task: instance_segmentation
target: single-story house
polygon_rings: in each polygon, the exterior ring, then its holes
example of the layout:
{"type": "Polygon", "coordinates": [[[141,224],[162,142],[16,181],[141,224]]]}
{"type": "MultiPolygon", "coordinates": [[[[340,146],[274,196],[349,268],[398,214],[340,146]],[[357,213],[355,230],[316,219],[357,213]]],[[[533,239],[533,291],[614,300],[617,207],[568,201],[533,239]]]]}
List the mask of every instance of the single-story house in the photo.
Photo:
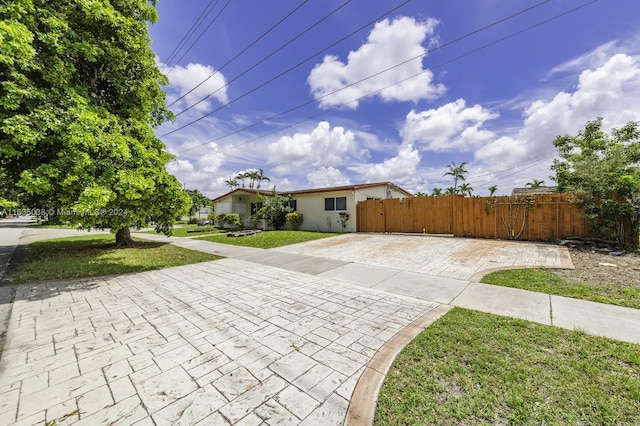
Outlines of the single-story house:
{"type": "Polygon", "coordinates": [[[513,188],[512,195],[517,196],[529,195],[546,194],[552,194],[557,192],[557,186],[540,186],[538,187],[531,187],[517,188],[513,188]]]}
{"type": "MultiPolygon", "coordinates": [[[[356,232],[356,204],[360,201],[375,199],[400,198],[413,197],[411,193],[390,182],[366,183],[365,184],[290,191],[278,191],[279,195],[290,196],[289,206],[295,211],[303,215],[303,222],[299,229],[311,231],[334,232],[342,231],[339,212],[346,212],[349,216],[344,232],[356,232]]],[[[257,194],[268,196],[273,192],[244,188],[238,188],[214,199],[214,210],[216,214],[238,213],[245,226],[251,226],[249,220],[250,216],[258,211],[261,206],[257,194]]],[[[259,223],[257,227],[264,227],[264,223],[259,223]]]]}

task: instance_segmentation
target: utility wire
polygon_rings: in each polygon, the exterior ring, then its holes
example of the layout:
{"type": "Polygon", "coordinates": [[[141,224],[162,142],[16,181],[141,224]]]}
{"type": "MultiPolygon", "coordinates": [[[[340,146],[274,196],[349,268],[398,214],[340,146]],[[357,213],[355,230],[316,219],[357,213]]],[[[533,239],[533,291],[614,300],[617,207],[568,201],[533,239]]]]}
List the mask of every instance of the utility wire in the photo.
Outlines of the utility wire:
{"type": "MultiPolygon", "coordinates": [[[[306,4],[310,0],[305,0],[286,15],[273,25],[255,40],[207,77],[187,92],[172,102],[168,107],[172,106],[187,96],[215,75],[253,46],[272,31],[278,26],[306,4]]],[[[176,114],[176,116],[181,114],[207,99],[221,89],[220,87],[216,91],[208,95],[186,109],[176,114]]],[[[258,63],[242,74],[236,77],[233,81],[250,70],[260,63],[258,63]]],[[[222,86],[224,87],[228,86],[231,82],[231,81],[222,86]]],[[[323,20],[326,18],[331,15],[327,15],[323,20]]],[[[336,11],[342,7],[341,5],[336,11]]]]}
{"type": "MultiPolygon", "coordinates": [[[[500,24],[515,17],[528,12],[545,4],[550,2],[552,0],[545,0],[534,5],[478,29],[444,44],[440,45],[435,48],[426,50],[421,54],[394,65],[394,66],[387,68],[342,88],[343,89],[350,87],[377,76],[412,61],[423,57],[430,53],[442,49],[490,28],[500,24]]],[[[176,117],[195,106],[231,83],[241,76],[245,74],[270,56],[270,55],[259,62],[223,86],[199,101],[180,112],[175,115],[176,117]]],[[[280,50],[289,43],[288,43],[277,50],[280,50]]],[[[291,69],[286,72],[292,71],[291,69]]]]}
{"type": "Polygon", "coordinates": [[[263,87],[271,83],[277,79],[297,68],[312,59],[316,56],[333,47],[352,36],[356,34],[365,28],[387,15],[397,10],[413,0],[405,0],[405,1],[389,10],[383,14],[368,22],[352,32],[319,51],[318,51],[280,73],[234,99],[221,106],[198,118],[180,127],[160,136],[163,137],[172,134],[192,125],[220,110],[240,100],[263,87]]]}
{"type": "MultiPolygon", "coordinates": [[[[358,101],[394,86],[419,76],[434,69],[447,65],[485,49],[543,25],[547,23],[574,12],[600,0],[592,0],[592,1],[564,12],[530,26],[494,41],[474,49],[442,63],[435,65],[428,69],[376,90],[332,108],[320,112],[289,125],[249,140],[244,141],[237,145],[241,145],[251,142],[296,126],[301,123],[312,119],[338,109],[343,106],[353,102],[358,101]]],[[[314,103],[319,100],[337,93],[361,82],[380,74],[382,72],[358,81],[317,98],[298,105],[289,109],[248,125],[229,133],[177,153],[180,154],[217,141],[265,123],[270,120],[274,119],[314,103]]],[[[458,40],[463,39],[465,36],[455,39],[458,40]]],[[[486,27],[486,29],[494,25],[492,24],[486,27]]],[[[478,33],[477,29],[472,33],[478,33]]],[[[504,21],[505,17],[499,21],[504,21]]],[[[449,46],[452,42],[447,43],[449,46]]]]}
{"type": "Polygon", "coordinates": [[[233,0],[228,0],[226,4],[222,8],[214,17],[191,45],[184,52],[171,68],[167,71],[166,75],[168,75],[175,67],[186,55],[195,45],[202,37],[223,12],[231,2],[233,0]]]}
{"type": "Polygon", "coordinates": [[[210,0],[208,4],[191,26],[176,46],[171,52],[165,61],[161,68],[162,73],[166,68],[168,63],[172,61],[175,56],[183,46],[191,37],[195,33],[202,23],[208,16],[218,3],[221,0],[210,0]]]}

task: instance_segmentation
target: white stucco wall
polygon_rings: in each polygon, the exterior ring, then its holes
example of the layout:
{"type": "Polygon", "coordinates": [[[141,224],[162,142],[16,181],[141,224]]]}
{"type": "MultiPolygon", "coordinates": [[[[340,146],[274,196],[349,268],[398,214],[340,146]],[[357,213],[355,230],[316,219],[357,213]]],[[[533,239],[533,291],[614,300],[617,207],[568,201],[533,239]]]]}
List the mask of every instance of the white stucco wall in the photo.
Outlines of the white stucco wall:
{"type": "Polygon", "coordinates": [[[328,232],[342,232],[342,227],[340,223],[339,211],[325,211],[325,198],[334,197],[346,197],[347,207],[346,211],[350,216],[344,232],[354,232],[356,227],[355,216],[356,212],[355,195],[354,191],[337,191],[335,192],[330,192],[303,194],[293,195],[292,200],[297,200],[297,212],[303,214],[304,221],[300,228],[302,230],[328,232]]]}

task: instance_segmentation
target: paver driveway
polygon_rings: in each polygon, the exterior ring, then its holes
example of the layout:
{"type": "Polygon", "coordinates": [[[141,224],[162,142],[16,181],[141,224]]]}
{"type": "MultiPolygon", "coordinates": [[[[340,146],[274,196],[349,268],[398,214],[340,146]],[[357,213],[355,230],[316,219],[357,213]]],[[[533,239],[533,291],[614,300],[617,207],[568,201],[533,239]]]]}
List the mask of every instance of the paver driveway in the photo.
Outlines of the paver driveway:
{"type": "Polygon", "coordinates": [[[378,350],[396,334],[417,319],[423,320],[438,310],[437,298],[426,300],[366,287],[384,280],[395,282],[419,278],[449,301],[452,284],[466,286],[468,278],[479,270],[518,265],[561,266],[559,247],[532,244],[411,236],[351,234],[263,252],[185,239],[171,239],[175,244],[237,258],[121,276],[19,285],[13,306],[5,348],[0,365],[0,419],[3,424],[40,424],[56,420],[57,424],[219,424],[223,425],[294,424],[322,425],[343,424],[355,385],[378,350]],[[331,261],[301,256],[305,254],[335,259],[331,261]],[[437,280],[437,275],[459,280],[437,280]],[[401,272],[386,273],[382,268],[401,272]]]}
{"type": "Polygon", "coordinates": [[[407,235],[361,234],[346,234],[334,238],[315,240],[299,244],[272,249],[280,252],[315,256],[404,271],[464,280],[468,280],[479,272],[499,268],[536,266],[555,267],[563,267],[563,253],[569,258],[565,248],[548,244],[495,240],[407,235]]]}
{"type": "Polygon", "coordinates": [[[0,369],[0,417],[3,423],[34,424],[57,420],[57,424],[153,424],[230,424],[291,424],[327,425],[343,423],[350,397],[360,375],[376,350],[407,324],[435,308],[437,304],[378,291],[338,281],[232,259],[116,277],[21,285],[18,289],[0,369]]]}

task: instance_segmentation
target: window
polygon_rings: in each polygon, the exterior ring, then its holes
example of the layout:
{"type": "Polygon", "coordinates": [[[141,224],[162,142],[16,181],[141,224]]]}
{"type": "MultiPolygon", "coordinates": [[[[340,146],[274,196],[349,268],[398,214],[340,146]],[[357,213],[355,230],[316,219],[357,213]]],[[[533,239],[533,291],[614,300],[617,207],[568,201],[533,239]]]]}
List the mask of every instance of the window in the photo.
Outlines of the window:
{"type": "Polygon", "coordinates": [[[295,212],[297,211],[297,200],[290,200],[284,203],[285,207],[291,207],[292,211],[295,212]]]}
{"type": "Polygon", "coordinates": [[[334,197],[336,198],[330,197],[332,198],[325,198],[325,211],[342,211],[347,210],[347,206],[346,197],[334,197]]]}
{"type": "Polygon", "coordinates": [[[335,198],[325,198],[325,211],[331,211],[335,210],[335,198]]]}
{"type": "Polygon", "coordinates": [[[255,214],[262,208],[263,204],[262,202],[259,202],[255,203],[251,203],[251,215],[253,215],[255,214]]]}

